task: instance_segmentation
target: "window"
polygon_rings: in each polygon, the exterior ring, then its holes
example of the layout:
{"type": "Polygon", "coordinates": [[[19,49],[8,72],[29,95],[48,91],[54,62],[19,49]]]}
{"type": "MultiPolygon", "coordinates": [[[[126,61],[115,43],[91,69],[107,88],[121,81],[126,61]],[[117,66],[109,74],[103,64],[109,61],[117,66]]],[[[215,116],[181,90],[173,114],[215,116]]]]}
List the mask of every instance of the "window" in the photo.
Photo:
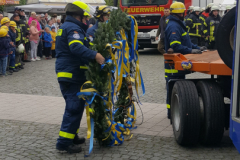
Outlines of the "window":
{"type": "Polygon", "coordinates": [[[128,5],[133,6],[137,6],[152,5],[166,5],[168,2],[168,0],[123,0],[121,1],[123,6],[130,6],[128,5]]]}

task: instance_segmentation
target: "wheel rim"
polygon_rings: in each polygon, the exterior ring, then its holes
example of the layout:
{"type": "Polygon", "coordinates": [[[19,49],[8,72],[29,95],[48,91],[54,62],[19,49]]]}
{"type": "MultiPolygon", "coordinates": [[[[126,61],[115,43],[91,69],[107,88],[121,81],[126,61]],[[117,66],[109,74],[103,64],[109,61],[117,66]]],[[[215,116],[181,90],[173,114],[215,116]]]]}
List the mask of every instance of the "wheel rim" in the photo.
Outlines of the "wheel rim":
{"type": "Polygon", "coordinates": [[[179,105],[179,98],[177,94],[174,95],[174,100],[173,104],[172,108],[173,106],[173,115],[174,127],[175,131],[179,131],[180,121],[179,105]]]}
{"type": "Polygon", "coordinates": [[[234,36],[235,30],[235,26],[234,26],[231,31],[230,34],[230,35],[229,39],[232,50],[233,50],[234,46],[234,36]]]}

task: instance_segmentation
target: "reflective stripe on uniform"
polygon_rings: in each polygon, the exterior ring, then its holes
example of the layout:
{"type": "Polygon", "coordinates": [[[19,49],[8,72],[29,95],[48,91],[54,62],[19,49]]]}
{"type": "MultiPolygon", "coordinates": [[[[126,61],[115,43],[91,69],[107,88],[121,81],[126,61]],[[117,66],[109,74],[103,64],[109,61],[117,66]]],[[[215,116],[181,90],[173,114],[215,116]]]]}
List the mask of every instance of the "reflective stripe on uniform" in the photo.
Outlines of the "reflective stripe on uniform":
{"type": "Polygon", "coordinates": [[[176,43],[181,44],[181,42],[179,41],[174,41],[170,43],[170,46],[176,43]]]}
{"type": "Polygon", "coordinates": [[[70,139],[74,139],[75,135],[76,134],[69,133],[62,131],[60,131],[59,134],[60,137],[62,137],[70,139]]]}
{"type": "Polygon", "coordinates": [[[93,44],[94,46],[94,44],[90,42],[89,44],[92,46],[93,44]]]}
{"type": "Polygon", "coordinates": [[[165,69],[165,73],[178,73],[178,70],[172,69],[165,69]]]}
{"type": "Polygon", "coordinates": [[[76,133],[79,133],[79,128],[78,128],[76,133]]]}
{"type": "Polygon", "coordinates": [[[87,37],[84,37],[84,40],[87,40],[87,37]]]}
{"type": "Polygon", "coordinates": [[[192,19],[188,18],[187,20],[194,21],[192,19]]]}
{"type": "Polygon", "coordinates": [[[187,35],[187,32],[186,32],[181,35],[183,36],[187,35]]]}
{"type": "Polygon", "coordinates": [[[69,46],[74,43],[79,43],[83,45],[83,44],[84,43],[79,40],[71,40],[73,41],[69,42],[69,46]]]}
{"type": "Polygon", "coordinates": [[[57,31],[57,35],[55,36],[61,36],[62,34],[62,29],[60,29],[57,31]]]}
{"type": "Polygon", "coordinates": [[[64,72],[58,72],[57,75],[58,78],[72,78],[72,73],[64,72]]]}
{"type": "Polygon", "coordinates": [[[80,66],[80,69],[88,69],[88,67],[84,66],[80,66]]]}
{"type": "Polygon", "coordinates": [[[170,105],[168,103],[167,105],[167,109],[170,109],[170,105]]]}
{"type": "Polygon", "coordinates": [[[203,33],[206,34],[207,32],[207,30],[204,30],[203,33]]]}
{"type": "Polygon", "coordinates": [[[169,77],[165,75],[165,78],[167,78],[169,77]]]}

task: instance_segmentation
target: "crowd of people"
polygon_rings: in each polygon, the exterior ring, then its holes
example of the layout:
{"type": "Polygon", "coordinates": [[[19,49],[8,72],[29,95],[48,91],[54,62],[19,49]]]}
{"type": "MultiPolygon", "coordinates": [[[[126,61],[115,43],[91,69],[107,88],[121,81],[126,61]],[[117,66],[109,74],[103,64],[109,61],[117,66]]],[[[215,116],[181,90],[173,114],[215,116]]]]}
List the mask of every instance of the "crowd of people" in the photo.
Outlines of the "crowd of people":
{"type": "MultiPolygon", "coordinates": [[[[221,16],[219,14],[220,9],[219,5],[215,5],[214,3],[210,3],[205,7],[201,8],[198,6],[189,6],[188,10],[187,11],[187,15],[183,18],[184,24],[187,28],[192,43],[199,46],[204,46],[208,48],[209,49],[216,49],[215,39],[216,33],[216,31],[221,20],[221,16]]],[[[160,40],[158,45],[158,49],[161,54],[162,54],[166,53],[165,48],[165,30],[168,22],[168,18],[170,14],[170,9],[165,7],[164,12],[164,16],[161,17],[158,32],[157,30],[156,40],[158,40],[160,35],[160,40]]],[[[231,6],[226,6],[226,9],[224,13],[225,14],[233,7],[231,6]]]]}
{"type": "MultiPolygon", "coordinates": [[[[0,76],[4,77],[8,75],[12,75],[14,72],[18,72],[24,68],[25,62],[31,62],[38,61],[44,58],[48,60],[55,58],[55,45],[57,32],[58,30],[64,22],[65,16],[62,16],[62,19],[58,19],[56,14],[49,16],[48,13],[43,14],[37,14],[33,11],[28,19],[28,21],[24,11],[20,8],[15,8],[12,18],[5,17],[0,12],[0,20],[1,24],[0,35],[0,76]]],[[[92,27],[95,23],[94,17],[87,21],[89,27],[92,27]]]]}

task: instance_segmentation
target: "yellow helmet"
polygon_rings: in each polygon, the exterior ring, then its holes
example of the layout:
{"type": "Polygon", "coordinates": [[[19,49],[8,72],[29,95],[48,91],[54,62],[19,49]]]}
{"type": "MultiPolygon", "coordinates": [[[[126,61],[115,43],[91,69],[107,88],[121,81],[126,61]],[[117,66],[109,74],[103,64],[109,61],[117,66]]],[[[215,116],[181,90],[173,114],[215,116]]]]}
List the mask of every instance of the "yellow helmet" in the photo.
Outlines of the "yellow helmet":
{"type": "Polygon", "coordinates": [[[0,37],[4,37],[7,36],[8,32],[6,29],[2,29],[1,27],[0,32],[0,37]]]}
{"type": "Polygon", "coordinates": [[[94,17],[98,19],[99,17],[100,19],[101,15],[106,14],[110,14],[111,10],[111,8],[109,6],[105,5],[101,6],[97,6],[96,8],[96,12],[94,13],[94,17]]]}
{"type": "Polygon", "coordinates": [[[172,3],[170,7],[170,13],[184,13],[186,9],[184,4],[181,2],[174,2],[176,3],[172,3]]]}
{"type": "Polygon", "coordinates": [[[1,21],[1,25],[2,25],[11,21],[10,20],[8,17],[4,17],[1,21]]]}
{"type": "Polygon", "coordinates": [[[65,11],[68,12],[79,14],[82,12],[83,12],[83,15],[86,16],[90,16],[90,10],[89,6],[85,3],[81,1],[77,0],[77,1],[72,2],[74,3],[68,3],[65,8],[65,11]]]}
{"type": "Polygon", "coordinates": [[[9,28],[6,26],[2,26],[1,29],[3,29],[9,31],[9,28]]]}
{"type": "Polygon", "coordinates": [[[16,23],[14,21],[10,21],[10,25],[8,26],[13,27],[17,27],[16,23]]]}

